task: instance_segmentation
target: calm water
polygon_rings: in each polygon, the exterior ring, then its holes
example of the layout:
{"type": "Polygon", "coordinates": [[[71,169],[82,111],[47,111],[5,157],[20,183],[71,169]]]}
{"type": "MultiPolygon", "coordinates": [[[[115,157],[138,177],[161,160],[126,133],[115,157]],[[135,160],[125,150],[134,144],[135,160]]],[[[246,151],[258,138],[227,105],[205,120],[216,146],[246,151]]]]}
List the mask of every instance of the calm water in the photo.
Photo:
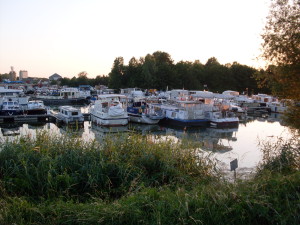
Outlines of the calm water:
{"type": "MultiPolygon", "coordinates": [[[[230,129],[222,129],[206,128],[187,130],[180,128],[176,128],[157,125],[147,125],[131,124],[127,127],[121,128],[127,131],[126,134],[130,135],[131,131],[158,138],[161,140],[168,139],[176,142],[184,140],[190,141],[197,144],[202,149],[210,153],[219,160],[225,170],[229,170],[230,161],[237,158],[239,167],[238,171],[251,171],[260,161],[262,156],[259,145],[260,141],[271,141],[275,142],[279,137],[286,139],[291,135],[289,128],[282,125],[279,114],[272,114],[265,118],[255,117],[257,118],[248,118],[247,122],[240,123],[238,128],[230,129]]],[[[64,127],[59,128],[55,124],[49,123],[40,123],[38,124],[11,124],[1,125],[1,129],[0,136],[1,140],[9,139],[13,139],[25,134],[35,136],[37,130],[48,130],[56,134],[63,134],[70,131],[64,127]]],[[[86,141],[95,139],[100,142],[108,135],[116,135],[110,130],[95,126],[89,122],[85,122],[84,127],[74,134],[86,141]]]]}

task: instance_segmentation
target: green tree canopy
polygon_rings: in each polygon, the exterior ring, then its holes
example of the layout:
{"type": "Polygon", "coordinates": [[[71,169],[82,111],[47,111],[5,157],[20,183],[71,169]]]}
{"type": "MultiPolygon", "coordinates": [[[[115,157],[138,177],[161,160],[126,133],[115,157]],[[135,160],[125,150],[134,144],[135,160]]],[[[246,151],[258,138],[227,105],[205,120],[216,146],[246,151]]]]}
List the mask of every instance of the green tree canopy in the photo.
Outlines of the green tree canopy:
{"type": "Polygon", "coordinates": [[[270,64],[265,72],[262,71],[256,75],[262,85],[266,85],[270,87],[274,93],[280,97],[285,98],[300,100],[300,24],[300,5],[299,0],[275,0],[271,6],[264,32],[262,35],[264,42],[262,45],[263,51],[262,57],[270,64]]]}
{"type": "Polygon", "coordinates": [[[118,89],[122,87],[124,85],[122,85],[124,70],[124,61],[123,57],[117,57],[114,61],[112,69],[109,75],[110,79],[109,82],[109,86],[114,89],[118,89]]]}

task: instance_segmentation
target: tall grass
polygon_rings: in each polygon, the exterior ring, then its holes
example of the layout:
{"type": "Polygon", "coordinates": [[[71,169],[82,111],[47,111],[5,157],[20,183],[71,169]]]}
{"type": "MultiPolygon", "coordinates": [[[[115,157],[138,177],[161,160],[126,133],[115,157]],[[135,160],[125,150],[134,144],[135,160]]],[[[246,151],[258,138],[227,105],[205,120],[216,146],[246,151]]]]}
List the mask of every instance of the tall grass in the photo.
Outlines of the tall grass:
{"type": "Polygon", "coordinates": [[[266,179],[254,180],[236,184],[220,183],[199,184],[189,189],[181,188],[172,189],[166,186],[158,188],[145,188],[140,191],[124,197],[112,202],[103,201],[98,198],[93,198],[87,202],[78,202],[73,200],[65,201],[61,199],[56,199],[51,201],[33,202],[25,198],[10,198],[0,200],[0,204],[3,206],[0,210],[2,216],[0,223],[5,224],[10,224],[14,223],[21,224],[299,224],[300,218],[299,212],[300,208],[299,202],[300,200],[299,188],[300,184],[300,173],[298,172],[289,176],[266,179]]]}
{"type": "Polygon", "coordinates": [[[274,173],[289,174],[296,171],[300,171],[300,139],[299,135],[295,134],[287,140],[282,139],[284,138],[279,138],[276,143],[270,142],[266,142],[264,141],[260,144],[263,155],[262,161],[258,167],[257,175],[268,172],[274,173]]]}
{"type": "Polygon", "coordinates": [[[280,140],[277,144],[264,144],[262,149],[264,154],[264,159],[258,170],[257,176],[247,180],[238,180],[234,183],[227,182],[219,178],[214,162],[205,157],[193,146],[184,146],[170,142],[157,142],[138,135],[126,136],[119,136],[106,139],[100,144],[96,142],[83,142],[79,139],[66,136],[54,136],[48,133],[40,132],[35,139],[28,137],[23,137],[14,142],[7,142],[2,145],[0,152],[0,224],[290,224],[300,224],[300,186],[299,155],[299,139],[295,138],[288,142],[280,140]]]}
{"type": "Polygon", "coordinates": [[[213,162],[203,156],[194,148],[183,148],[178,144],[167,142],[154,143],[139,135],[135,135],[125,138],[120,135],[116,138],[108,138],[101,144],[93,141],[85,142],[78,138],[73,138],[67,135],[56,136],[46,132],[39,132],[35,138],[24,136],[13,142],[6,142],[2,147],[0,154],[1,165],[0,169],[1,185],[8,194],[12,195],[48,198],[61,196],[83,199],[91,195],[97,197],[113,199],[138,190],[141,186],[148,187],[153,187],[167,185],[190,184],[211,179],[216,171],[213,162]]]}

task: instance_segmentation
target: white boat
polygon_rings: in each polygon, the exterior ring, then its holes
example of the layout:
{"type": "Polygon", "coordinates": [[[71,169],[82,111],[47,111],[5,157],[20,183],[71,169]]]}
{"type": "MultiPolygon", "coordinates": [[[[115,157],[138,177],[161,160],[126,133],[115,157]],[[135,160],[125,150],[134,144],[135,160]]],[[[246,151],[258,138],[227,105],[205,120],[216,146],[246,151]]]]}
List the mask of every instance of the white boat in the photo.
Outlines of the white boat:
{"type": "Polygon", "coordinates": [[[287,110],[288,106],[287,106],[286,102],[282,101],[278,102],[280,101],[276,102],[272,102],[268,104],[268,108],[269,106],[271,110],[271,112],[278,113],[283,113],[287,110]]]}
{"type": "Polygon", "coordinates": [[[32,101],[28,101],[27,106],[23,107],[24,114],[29,115],[36,115],[47,114],[47,109],[43,102],[44,101],[38,100],[34,100],[32,101]]]}
{"type": "Polygon", "coordinates": [[[143,91],[139,88],[125,88],[127,89],[122,89],[120,90],[120,94],[124,95],[129,98],[141,98],[145,97],[145,95],[143,91]]]}
{"type": "Polygon", "coordinates": [[[18,101],[14,99],[10,98],[3,98],[2,101],[2,103],[0,107],[0,115],[6,116],[10,116],[19,115],[23,114],[23,110],[21,109],[18,101]]]}
{"type": "Polygon", "coordinates": [[[2,87],[0,87],[0,97],[18,97],[24,95],[24,91],[21,89],[13,89],[2,87]]]}
{"type": "Polygon", "coordinates": [[[170,102],[165,104],[161,104],[160,107],[163,112],[165,117],[162,121],[168,124],[178,126],[189,127],[193,127],[206,126],[209,124],[209,120],[206,118],[204,113],[209,110],[213,106],[206,104],[205,104],[199,101],[184,101],[179,100],[181,101],[170,102]]]}
{"type": "Polygon", "coordinates": [[[84,118],[83,114],[82,114],[80,109],[72,107],[73,106],[60,106],[59,109],[59,113],[56,115],[59,120],[64,123],[68,125],[77,125],[82,126],[84,122],[84,118]]]}
{"type": "Polygon", "coordinates": [[[239,118],[234,115],[234,113],[230,112],[212,111],[209,111],[205,112],[205,117],[210,120],[210,125],[211,127],[220,128],[237,127],[239,123],[239,118]]]}
{"type": "Polygon", "coordinates": [[[65,89],[56,90],[51,92],[50,91],[48,95],[36,95],[35,99],[43,100],[45,105],[60,105],[67,104],[65,105],[74,104],[83,104],[88,103],[88,102],[87,98],[90,97],[90,93],[87,91],[81,91],[77,89],[79,88],[63,88],[65,89]]]}
{"type": "Polygon", "coordinates": [[[135,98],[130,100],[128,104],[127,111],[129,117],[129,121],[131,122],[147,124],[157,124],[160,120],[164,118],[164,117],[161,110],[157,107],[155,107],[155,104],[148,104],[146,100],[146,99],[135,98]]]}
{"type": "Polygon", "coordinates": [[[91,116],[91,121],[96,124],[100,126],[105,126],[109,127],[114,126],[124,126],[128,124],[128,115],[126,110],[127,100],[126,96],[124,95],[112,94],[109,94],[105,95],[98,95],[98,100],[96,100],[94,104],[91,106],[89,111],[91,116]]]}

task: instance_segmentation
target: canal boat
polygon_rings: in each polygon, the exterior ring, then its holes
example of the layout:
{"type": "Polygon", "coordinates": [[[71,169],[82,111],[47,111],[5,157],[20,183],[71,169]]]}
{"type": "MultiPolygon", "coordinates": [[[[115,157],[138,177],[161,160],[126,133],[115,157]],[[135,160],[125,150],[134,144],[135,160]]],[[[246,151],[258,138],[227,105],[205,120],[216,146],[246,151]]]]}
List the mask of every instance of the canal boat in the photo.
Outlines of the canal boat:
{"type": "Polygon", "coordinates": [[[58,122],[61,122],[65,124],[70,125],[83,126],[84,122],[84,117],[80,109],[70,106],[60,106],[59,108],[59,112],[56,116],[58,120],[58,122]]]}
{"type": "Polygon", "coordinates": [[[44,104],[43,101],[39,100],[31,100],[33,101],[28,101],[27,106],[26,105],[23,109],[24,114],[27,115],[40,115],[47,114],[47,108],[44,104]]]}
{"type": "Polygon", "coordinates": [[[163,115],[161,110],[156,110],[155,104],[153,104],[147,103],[146,99],[142,98],[134,98],[129,101],[127,108],[130,123],[131,122],[147,124],[157,124],[160,120],[164,118],[164,115],[163,115]]]}
{"type": "Polygon", "coordinates": [[[166,103],[164,103],[159,106],[165,116],[161,123],[164,123],[177,126],[190,127],[201,127],[208,126],[210,121],[210,120],[205,117],[205,112],[209,110],[212,106],[199,101],[190,100],[179,100],[175,101],[170,101],[166,103]]]}
{"type": "Polygon", "coordinates": [[[207,111],[206,113],[205,111],[205,116],[210,122],[210,126],[212,127],[219,128],[223,128],[238,127],[239,122],[239,118],[235,116],[233,112],[225,111],[207,111]]]}
{"type": "Polygon", "coordinates": [[[126,110],[127,101],[127,97],[125,95],[113,94],[107,94],[105,95],[98,95],[97,97],[98,101],[97,99],[95,102],[90,108],[89,113],[90,111],[91,121],[95,124],[96,124],[100,126],[110,127],[115,126],[126,126],[128,123],[128,114],[126,110]]]}
{"type": "Polygon", "coordinates": [[[5,116],[10,116],[19,115],[23,114],[23,110],[21,110],[19,103],[17,100],[10,98],[3,98],[2,103],[0,107],[0,115],[5,116]]]}

